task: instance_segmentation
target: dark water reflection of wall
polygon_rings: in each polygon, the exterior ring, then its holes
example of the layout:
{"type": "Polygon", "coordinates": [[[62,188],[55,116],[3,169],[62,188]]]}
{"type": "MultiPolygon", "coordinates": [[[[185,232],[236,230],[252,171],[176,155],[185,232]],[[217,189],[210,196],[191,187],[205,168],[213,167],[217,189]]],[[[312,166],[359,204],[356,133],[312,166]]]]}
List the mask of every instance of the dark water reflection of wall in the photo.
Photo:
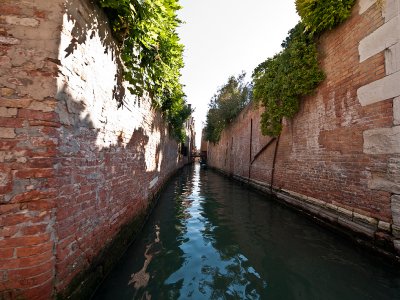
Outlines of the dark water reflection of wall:
{"type": "Polygon", "coordinates": [[[294,212],[278,204],[265,196],[249,190],[209,170],[202,170],[197,166],[185,170],[171,182],[163,194],[155,211],[139,239],[133,244],[95,295],[94,299],[400,299],[400,270],[354,246],[343,239],[334,235],[294,212]]]}

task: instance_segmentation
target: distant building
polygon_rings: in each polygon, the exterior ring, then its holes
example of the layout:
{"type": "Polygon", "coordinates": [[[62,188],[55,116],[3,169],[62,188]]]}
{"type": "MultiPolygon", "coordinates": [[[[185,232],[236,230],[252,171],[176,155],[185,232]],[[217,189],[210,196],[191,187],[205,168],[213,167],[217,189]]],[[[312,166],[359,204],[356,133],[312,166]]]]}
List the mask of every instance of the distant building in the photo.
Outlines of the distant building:
{"type": "Polygon", "coordinates": [[[200,152],[201,160],[205,162],[207,160],[208,142],[205,137],[205,129],[203,128],[202,132],[201,141],[200,152]]]}

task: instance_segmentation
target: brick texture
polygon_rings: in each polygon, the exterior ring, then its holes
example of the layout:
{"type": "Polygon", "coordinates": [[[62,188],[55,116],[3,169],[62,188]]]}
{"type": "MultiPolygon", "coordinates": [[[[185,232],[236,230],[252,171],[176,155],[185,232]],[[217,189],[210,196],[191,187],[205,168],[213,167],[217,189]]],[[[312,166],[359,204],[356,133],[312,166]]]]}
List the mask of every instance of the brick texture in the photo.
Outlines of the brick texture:
{"type": "Polygon", "coordinates": [[[178,153],[178,144],[171,137],[161,115],[152,109],[148,99],[138,99],[129,94],[122,79],[118,51],[113,41],[104,14],[88,0],[20,1],[2,0],[0,7],[0,299],[48,299],[71,292],[79,285],[70,283],[100,261],[105,248],[112,244],[122,228],[147,212],[153,198],[173,172],[186,162],[178,153]],[[125,103],[119,108],[118,103],[125,103]]]}
{"type": "Polygon", "coordinates": [[[277,146],[277,140],[273,141],[265,150],[258,154],[261,149],[270,141],[269,137],[262,136],[259,128],[261,108],[247,107],[223,133],[220,141],[217,145],[210,144],[208,150],[208,160],[209,164],[230,174],[252,179],[267,186],[271,184],[277,190],[285,190],[307,197],[320,200],[323,206],[332,205],[336,211],[343,209],[347,212],[378,220],[386,224],[392,222],[391,201],[391,192],[370,188],[369,182],[376,177],[388,178],[392,181],[396,181],[390,173],[390,163],[399,155],[389,154],[374,155],[363,152],[363,133],[367,130],[378,128],[393,127],[393,98],[362,107],[357,97],[357,89],[369,83],[385,77],[385,57],[383,51],[360,63],[358,48],[360,41],[383,24],[382,11],[374,4],[364,13],[359,15],[357,3],[349,20],[335,29],[323,35],[318,42],[320,64],[326,74],[326,78],[313,95],[301,99],[300,112],[291,120],[284,120],[284,127],[277,146]],[[277,148],[274,173],[272,178],[275,147],[277,148]],[[250,136],[251,122],[254,130],[250,136]],[[258,153],[257,159],[251,162],[258,153]]]}
{"type": "Polygon", "coordinates": [[[60,29],[62,17],[59,0],[48,3],[41,1],[22,2],[5,0],[0,5],[0,155],[0,299],[48,299],[52,297],[56,262],[53,252],[56,234],[54,225],[56,201],[54,187],[50,185],[49,179],[55,174],[53,167],[56,158],[58,138],[54,128],[59,125],[58,118],[54,111],[56,80],[58,66],[50,61],[58,58],[58,39],[55,34],[60,29]]]}

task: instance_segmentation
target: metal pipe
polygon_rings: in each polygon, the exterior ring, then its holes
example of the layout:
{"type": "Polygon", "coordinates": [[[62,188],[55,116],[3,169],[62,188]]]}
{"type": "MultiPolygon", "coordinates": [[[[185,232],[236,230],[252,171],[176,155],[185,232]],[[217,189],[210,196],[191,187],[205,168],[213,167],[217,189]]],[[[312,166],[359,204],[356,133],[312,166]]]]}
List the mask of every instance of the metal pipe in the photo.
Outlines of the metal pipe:
{"type": "Polygon", "coordinates": [[[251,172],[252,156],[252,139],[253,125],[253,121],[251,118],[250,129],[250,139],[249,156],[249,161],[248,174],[248,178],[249,180],[251,176],[251,172]]]}
{"type": "Polygon", "coordinates": [[[273,163],[271,173],[272,171],[271,175],[270,190],[272,194],[273,187],[274,175],[275,171],[275,167],[277,152],[278,147],[280,138],[280,135],[279,135],[276,140],[276,142],[274,154],[273,163]]]}

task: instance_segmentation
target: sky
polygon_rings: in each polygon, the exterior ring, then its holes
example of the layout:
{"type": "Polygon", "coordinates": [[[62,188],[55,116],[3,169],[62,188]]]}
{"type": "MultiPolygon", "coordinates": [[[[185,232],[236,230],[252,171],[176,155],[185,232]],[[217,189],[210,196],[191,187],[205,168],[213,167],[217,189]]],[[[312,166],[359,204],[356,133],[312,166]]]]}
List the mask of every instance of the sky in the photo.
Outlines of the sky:
{"type": "Polygon", "coordinates": [[[247,74],[247,80],[251,81],[251,74],[256,66],[281,50],[281,42],[286,38],[288,31],[296,25],[299,19],[295,9],[294,0],[180,0],[182,8],[178,13],[179,18],[184,22],[178,30],[181,41],[185,46],[184,57],[185,66],[182,71],[182,81],[187,100],[195,110],[194,114],[196,130],[196,145],[200,148],[201,131],[205,121],[209,101],[221,86],[225,84],[230,76],[236,76],[244,70],[247,74]]]}

